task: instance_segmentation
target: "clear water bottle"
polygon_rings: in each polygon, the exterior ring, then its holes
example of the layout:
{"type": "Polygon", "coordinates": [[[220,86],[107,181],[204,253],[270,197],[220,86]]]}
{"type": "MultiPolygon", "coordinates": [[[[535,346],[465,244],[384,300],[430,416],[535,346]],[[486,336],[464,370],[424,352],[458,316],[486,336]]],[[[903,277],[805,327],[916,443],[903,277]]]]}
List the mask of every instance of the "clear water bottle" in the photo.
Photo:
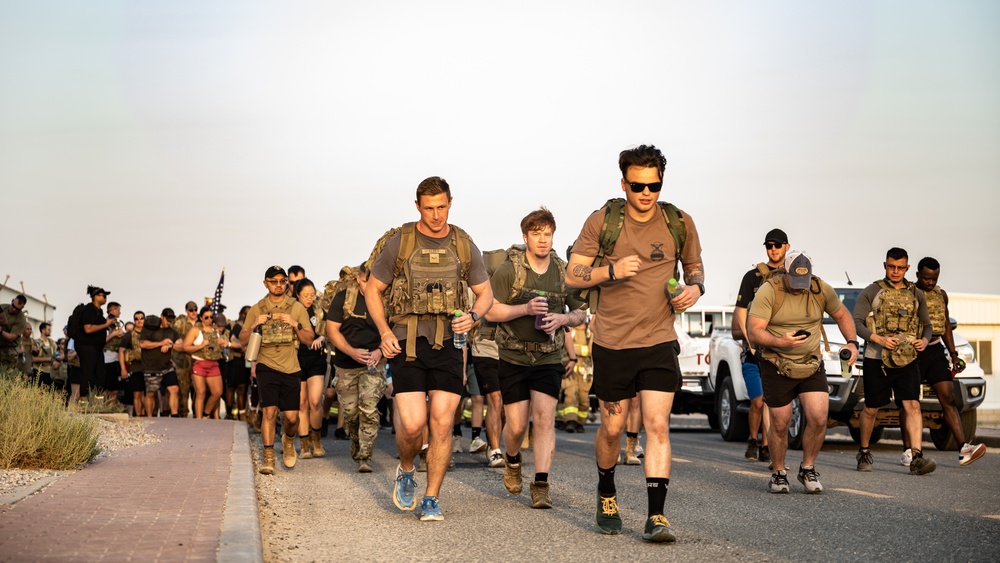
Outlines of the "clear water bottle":
{"type": "MultiPolygon", "coordinates": [[[[369,374],[373,374],[377,373],[377,367],[373,365],[367,365],[367,370],[369,374]]],[[[365,349],[364,352],[365,354],[369,354],[371,350],[365,349]]]]}
{"type": "MultiPolygon", "coordinates": [[[[537,330],[543,330],[544,318],[547,313],[537,314],[535,316],[534,328],[537,330]]],[[[537,296],[544,297],[546,295],[544,291],[539,291],[537,296]]]]}
{"type": "MultiPolygon", "coordinates": [[[[453,342],[456,349],[462,349],[466,347],[467,341],[467,333],[455,333],[453,336],[453,342]]],[[[462,312],[459,310],[454,311],[454,318],[459,318],[462,316],[462,312]]]]}
{"type": "MultiPolygon", "coordinates": [[[[679,295],[684,291],[675,278],[670,278],[667,284],[666,290],[669,298],[671,300],[679,295]]],[[[674,313],[682,313],[687,309],[680,309],[674,308],[674,313]]]]}

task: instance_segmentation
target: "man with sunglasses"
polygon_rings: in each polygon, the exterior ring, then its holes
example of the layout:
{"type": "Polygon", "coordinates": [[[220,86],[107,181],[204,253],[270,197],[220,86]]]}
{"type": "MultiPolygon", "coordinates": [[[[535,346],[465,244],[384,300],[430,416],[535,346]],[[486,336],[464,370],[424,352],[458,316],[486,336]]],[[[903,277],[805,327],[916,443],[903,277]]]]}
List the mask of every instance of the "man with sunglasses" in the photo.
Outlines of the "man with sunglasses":
{"type": "Polygon", "coordinates": [[[293,444],[297,434],[300,398],[300,368],[297,352],[298,345],[310,345],[315,336],[307,311],[298,301],[286,293],[289,278],[281,266],[271,266],[266,270],[263,282],[269,294],[251,307],[239,336],[241,346],[246,348],[255,329],[261,327],[262,339],[255,371],[264,415],[261,429],[264,448],[263,460],[259,470],[261,474],[274,474],[274,445],[278,409],[284,414],[282,443],[283,463],[289,470],[296,465],[297,457],[293,444]]]}
{"type": "MultiPolygon", "coordinates": [[[[179,388],[179,412],[181,417],[186,418],[189,414],[189,402],[192,394],[191,373],[192,360],[190,355],[182,351],[174,351],[172,357],[176,369],[179,388]]],[[[172,327],[182,339],[198,321],[198,305],[193,301],[188,301],[185,305],[185,315],[171,319],[172,327]]]]}
{"type": "Polygon", "coordinates": [[[0,367],[11,369],[20,369],[20,343],[27,321],[23,311],[26,305],[27,300],[24,295],[17,295],[12,300],[10,305],[0,310],[0,367]]]}
{"type": "Polygon", "coordinates": [[[857,457],[857,471],[872,472],[873,458],[869,448],[878,408],[889,405],[892,396],[902,404],[903,431],[907,432],[912,451],[912,459],[909,465],[910,475],[925,475],[935,470],[936,464],[933,459],[923,457],[921,447],[923,423],[919,402],[920,372],[916,354],[926,349],[933,332],[924,293],[904,277],[908,269],[908,254],[904,249],[895,247],[888,250],[884,263],[885,277],[867,286],[858,297],[853,313],[857,334],[867,342],[863,362],[863,379],[865,403],[861,416],[861,433],[860,448],[857,457]]]}
{"type": "Polygon", "coordinates": [[[639,394],[647,437],[645,464],[648,511],[643,540],[668,543],[677,539],[663,513],[671,466],[671,451],[669,439],[669,415],[675,393],[681,389],[681,374],[678,360],[679,346],[674,327],[675,311],[692,307],[704,293],[704,272],[699,238],[693,219],[673,206],[658,204],[666,159],[657,147],[644,145],[620,152],[621,188],[626,197],[620,232],[611,249],[602,248],[602,230],[607,230],[604,208],[589,216],[571,252],[565,285],[577,288],[600,286],[600,304],[592,324],[594,373],[592,389],[599,400],[602,421],[594,441],[599,481],[595,521],[602,534],[620,534],[622,523],[617,504],[614,475],[631,398],[639,394]],[[671,299],[666,292],[667,281],[674,276],[682,264],[686,284],[680,294],[671,299]],[[666,219],[673,210],[687,232],[684,238],[677,236],[678,225],[668,226],[666,219]],[[602,260],[594,262],[604,251],[602,260]]]}
{"type": "Polygon", "coordinates": [[[746,337],[747,313],[758,289],[775,269],[783,267],[786,254],[790,248],[787,236],[783,230],[775,228],[767,233],[764,244],[768,261],[759,264],[744,275],[738,293],[732,321],[733,337],[743,340],[744,360],[741,367],[742,374],[751,402],[749,416],[750,436],[744,458],[753,461],[770,462],[770,456],[768,439],[769,423],[769,413],[764,407],[763,392],[760,373],[755,355],[755,350],[746,337]],[[761,435],[761,441],[757,440],[759,430],[761,435]]]}

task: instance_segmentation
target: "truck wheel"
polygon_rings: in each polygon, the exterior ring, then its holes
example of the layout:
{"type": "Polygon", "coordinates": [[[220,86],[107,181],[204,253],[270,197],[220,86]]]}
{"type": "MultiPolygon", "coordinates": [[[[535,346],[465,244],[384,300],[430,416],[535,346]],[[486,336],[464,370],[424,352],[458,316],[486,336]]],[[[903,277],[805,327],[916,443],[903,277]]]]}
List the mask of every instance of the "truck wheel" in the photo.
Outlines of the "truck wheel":
{"type": "Polygon", "coordinates": [[[805,419],[799,399],[795,398],[792,403],[792,411],[788,431],[788,449],[801,450],[802,448],[803,435],[805,431],[805,419]]]}
{"type": "MultiPolygon", "coordinates": [[[[946,424],[942,424],[941,428],[935,429],[930,429],[931,438],[936,448],[940,451],[957,451],[960,445],[956,441],[950,429],[946,424]]],[[[973,442],[976,436],[977,416],[977,409],[972,410],[960,413],[960,419],[963,432],[968,442],[973,442]]]]}
{"type": "Polygon", "coordinates": [[[721,435],[725,441],[746,441],[749,436],[749,422],[747,414],[738,412],[737,407],[737,402],[731,377],[726,377],[720,387],[717,399],[718,426],[721,435]]]}
{"type": "MultiPolygon", "coordinates": [[[[871,446],[877,444],[883,436],[884,428],[883,426],[874,426],[869,441],[871,446]]],[[[849,432],[852,439],[855,443],[860,445],[861,441],[861,429],[849,426],[849,432]]]]}

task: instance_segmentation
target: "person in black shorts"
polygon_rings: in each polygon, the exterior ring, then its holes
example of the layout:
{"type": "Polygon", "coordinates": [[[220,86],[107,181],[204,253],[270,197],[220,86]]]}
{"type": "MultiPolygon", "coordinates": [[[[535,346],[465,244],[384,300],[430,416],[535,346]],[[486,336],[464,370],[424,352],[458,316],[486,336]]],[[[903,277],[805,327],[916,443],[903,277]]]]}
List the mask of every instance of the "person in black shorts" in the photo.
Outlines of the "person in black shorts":
{"type": "Polygon", "coordinates": [[[307,459],[326,456],[320,435],[323,417],[324,380],[327,370],[326,354],[324,350],[326,323],[321,308],[314,305],[316,297],[316,289],[312,281],[303,277],[294,284],[293,295],[306,310],[312,328],[317,335],[309,346],[299,345],[297,353],[301,370],[300,375],[301,382],[298,431],[300,442],[300,458],[307,459]]]}

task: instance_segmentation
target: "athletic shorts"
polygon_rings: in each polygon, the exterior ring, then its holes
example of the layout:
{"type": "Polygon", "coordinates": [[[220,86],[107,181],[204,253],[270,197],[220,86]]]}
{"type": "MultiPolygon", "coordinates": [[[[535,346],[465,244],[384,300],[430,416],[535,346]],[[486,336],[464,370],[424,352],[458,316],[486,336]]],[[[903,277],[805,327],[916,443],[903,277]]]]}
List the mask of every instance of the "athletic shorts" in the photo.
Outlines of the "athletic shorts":
{"type": "Polygon", "coordinates": [[[761,373],[758,364],[749,362],[741,364],[742,374],[747,390],[750,399],[754,399],[763,395],[763,391],[761,379],[761,373]]]}
{"type": "Polygon", "coordinates": [[[491,393],[500,391],[499,374],[499,359],[484,357],[472,356],[471,358],[475,371],[479,389],[482,395],[487,395],[491,393]]]}
{"type": "Polygon", "coordinates": [[[922,381],[934,386],[936,383],[953,381],[949,359],[944,346],[939,343],[930,345],[923,351],[918,352],[917,361],[922,381]]]}
{"type": "Polygon", "coordinates": [[[105,369],[103,381],[103,389],[110,391],[118,391],[121,387],[121,365],[117,362],[113,362],[109,363],[104,363],[105,369]]]}
{"type": "Polygon", "coordinates": [[[468,361],[466,368],[466,384],[465,388],[468,396],[482,395],[479,386],[476,372],[472,363],[468,361]]]}
{"type": "Polygon", "coordinates": [[[896,401],[919,400],[920,380],[920,369],[916,360],[901,368],[884,368],[882,361],[878,359],[863,358],[863,385],[865,400],[865,406],[871,408],[879,408],[889,404],[894,392],[896,401]]]}
{"type": "Polygon", "coordinates": [[[592,390],[600,401],[618,401],[635,397],[638,391],[647,390],[675,393],[681,389],[681,373],[678,358],[680,347],[678,341],[670,341],[648,347],[617,350],[606,348],[594,343],[592,356],[594,365],[592,390]]]}
{"type": "Polygon", "coordinates": [[[301,381],[307,381],[310,377],[319,376],[325,376],[327,368],[326,360],[324,354],[313,354],[315,355],[298,356],[301,371],[300,374],[301,381]]]}
{"type": "Polygon", "coordinates": [[[300,372],[288,373],[280,372],[258,361],[256,368],[256,377],[258,384],[261,407],[277,407],[282,411],[298,411],[300,403],[300,372]]]}
{"type": "Polygon", "coordinates": [[[145,393],[146,390],[144,374],[141,372],[134,372],[129,374],[128,383],[128,391],[132,393],[145,393]]]}
{"type": "Polygon", "coordinates": [[[507,405],[530,400],[532,391],[540,392],[558,399],[560,392],[564,369],[560,363],[531,366],[523,366],[500,360],[499,369],[499,374],[501,393],[503,404],[507,405]]]}
{"type": "Polygon", "coordinates": [[[193,360],[191,371],[193,375],[204,377],[221,377],[222,374],[218,360],[193,360]]]}
{"type": "Polygon", "coordinates": [[[777,368],[771,361],[761,360],[758,365],[759,371],[759,379],[765,404],[772,408],[779,408],[790,404],[794,398],[803,393],[814,392],[828,393],[827,377],[823,363],[821,362],[817,371],[805,379],[792,379],[779,374],[777,368]]]}
{"type": "Polygon", "coordinates": [[[389,360],[393,379],[393,394],[439,390],[461,396],[464,391],[462,367],[463,363],[462,350],[455,348],[451,339],[444,340],[442,349],[434,350],[431,344],[424,337],[418,337],[416,345],[416,360],[406,362],[406,341],[400,341],[401,353],[389,360]]]}
{"type": "Polygon", "coordinates": [[[247,366],[243,358],[239,358],[229,363],[229,372],[227,375],[227,382],[228,386],[234,389],[242,385],[249,385],[251,368],[247,366]]]}
{"type": "Polygon", "coordinates": [[[147,393],[155,393],[167,388],[179,386],[179,382],[175,371],[172,370],[164,373],[156,373],[144,372],[145,388],[147,393]]]}

